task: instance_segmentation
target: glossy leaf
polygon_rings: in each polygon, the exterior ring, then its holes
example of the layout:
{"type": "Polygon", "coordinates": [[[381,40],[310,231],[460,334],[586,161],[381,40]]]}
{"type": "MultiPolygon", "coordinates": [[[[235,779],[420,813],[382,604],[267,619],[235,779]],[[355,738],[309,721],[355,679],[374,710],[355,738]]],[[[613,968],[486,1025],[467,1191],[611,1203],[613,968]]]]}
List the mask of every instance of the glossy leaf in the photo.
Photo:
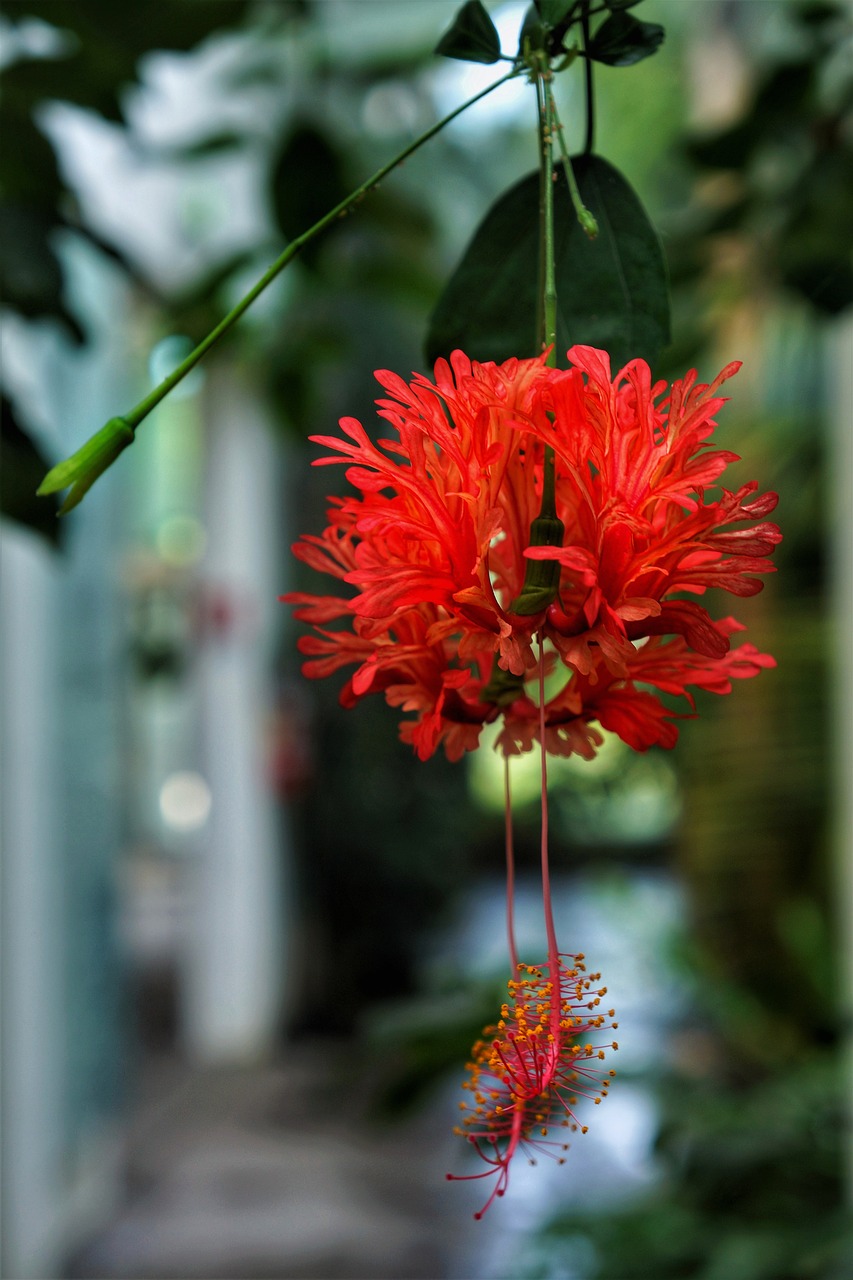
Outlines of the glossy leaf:
{"type": "Polygon", "coordinates": [[[658,24],[642,22],[626,12],[613,12],[597,30],[588,48],[588,56],[593,60],[612,66],[629,66],[654,54],[663,42],[665,35],[664,28],[658,24]]]}
{"type": "MultiPolygon", "coordinates": [[[[665,266],[660,241],[631,186],[608,162],[597,156],[575,158],[574,168],[582,198],[599,223],[600,235],[591,242],[579,226],[561,170],[555,188],[555,242],[558,309],[557,342],[558,359],[575,342],[609,349],[615,368],[639,355],[653,365],[669,339],[669,301],[665,266]]],[[[497,201],[480,225],[433,313],[426,344],[427,358],[431,362],[459,347],[474,359],[498,361],[535,354],[538,307],[539,174],[533,173],[514,186],[497,201]]]]}
{"type": "Polygon", "coordinates": [[[438,43],[435,52],[440,55],[456,59],[488,64],[496,62],[500,56],[500,40],[496,29],[481,0],[468,0],[457,13],[451,26],[438,43]]]}

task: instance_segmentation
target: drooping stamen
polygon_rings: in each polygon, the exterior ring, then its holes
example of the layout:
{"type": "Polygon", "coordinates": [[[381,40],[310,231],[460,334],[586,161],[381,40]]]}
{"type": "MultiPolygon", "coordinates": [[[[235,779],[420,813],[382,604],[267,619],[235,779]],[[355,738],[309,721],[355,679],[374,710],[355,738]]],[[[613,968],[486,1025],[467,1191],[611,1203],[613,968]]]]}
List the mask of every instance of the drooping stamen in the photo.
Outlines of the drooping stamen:
{"type": "Polygon", "coordinates": [[[548,948],[548,967],[551,984],[550,1032],[555,1036],[559,1033],[560,1007],[559,953],[553,916],[549,863],[546,728],[545,695],[545,671],[543,637],[540,630],[538,635],[539,721],[541,784],[541,871],[544,915],[548,948]]]}
{"type": "Polygon", "coordinates": [[[513,975],[506,986],[508,994],[496,1025],[485,1027],[482,1038],[474,1044],[463,1085],[471,1100],[459,1104],[465,1116],[454,1131],[467,1140],[487,1167],[477,1173],[446,1175],[449,1181],[468,1181],[491,1177],[496,1180],[483,1207],[474,1216],[480,1220],[495,1200],[506,1194],[511,1161],[520,1148],[534,1164],[537,1151],[562,1163],[569,1144],[546,1139],[553,1126],[586,1133],[574,1110],[580,1097],[591,1098],[596,1105],[606,1098],[614,1071],[603,1074],[600,1064],[607,1048],[617,1049],[619,1045],[594,1043],[598,1032],[615,1013],[611,1008],[606,1015],[597,1011],[608,988],[597,986],[602,975],[587,972],[583,954],[559,954],[554,922],[549,871],[544,646],[539,632],[539,726],[541,778],[541,870],[548,957],[543,966],[518,963],[514,925],[514,861],[509,760],[504,760],[506,870],[507,874],[506,928],[513,975]]]}
{"type": "Polygon", "coordinates": [[[506,890],[506,916],[508,949],[512,974],[517,973],[518,961],[514,923],[514,853],[509,762],[509,757],[505,754],[504,760],[505,822],[506,890]]]}
{"type": "Polygon", "coordinates": [[[520,1148],[535,1163],[535,1152],[562,1162],[569,1143],[560,1140],[559,1130],[587,1132],[574,1110],[581,1098],[591,1098],[596,1105],[607,1096],[614,1071],[605,1073],[601,1065],[607,1048],[617,1049],[616,1043],[600,1043],[601,1028],[615,1029],[614,1010],[598,1012],[607,988],[598,986],[601,974],[587,971],[583,955],[559,955],[556,979],[544,973],[546,966],[518,965],[517,978],[508,982],[508,995],[497,1024],[486,1028],[473,1048],[464,1087],[468,1098],[459,1104],[464,1116],[454,1132],[467,1139],[487,1168],[477,1173],[447,1175],[450,1180],[468,1181],[494,1176],[495,1184],[478,1217],[507,1190],[510,1164],[520,1148]],[[556,1038],[548,1030],[555,985],[559,994],[560,1022],[556,1038]],[[556,1141],[547,1138],[551,1129],[557,1129],[556,1141]]]}

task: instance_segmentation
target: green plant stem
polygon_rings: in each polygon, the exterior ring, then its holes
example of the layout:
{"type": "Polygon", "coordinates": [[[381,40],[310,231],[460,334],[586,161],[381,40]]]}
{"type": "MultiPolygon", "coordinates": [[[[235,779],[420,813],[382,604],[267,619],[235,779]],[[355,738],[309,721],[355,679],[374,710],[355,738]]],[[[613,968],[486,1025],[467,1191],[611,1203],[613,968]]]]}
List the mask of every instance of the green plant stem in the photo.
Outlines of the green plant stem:
{"type": "Polygon", "coordinates": [[[542,307],[545,345],[551,347],[546,362],[550,367],[556,367],[556,339],[557,301],[555,267],[554,226],[554,195],[553,140],[554,124],[553,99],[547,77],[549,73],[545,72],[540,78],[540,128],[543,159],[544,197],[543,203],[541,237],[544,248],[544,261],[542,307]]]}
{"type": "Polygon", "coordinates": [[[584,149],[584,155],[591,154],[594,146],[595,128],[595,110],[593,76],[593,61],[588,55],[590,36],[589,10],[585,10],[582,17],[581,23],[584,55],[585,94],[586,112],[586,125],[584,149]]]}
{"type": "MultiPolygon", "coordinates": [[[[538,300],[544,299],[545,281],[545,242],[544,229],[545,209],[548,196],[546,181],[546,149],[543,142],[543,115],[544,109],[541,93],[541,83],[537,78],[536,83],[537,115],[537,136],[539,143],[539,227],[537,264],[538,268],[536,296],[538,300]]],[[[535,353],[540,353],[546,346],[544,306],[539,300],[536,307],[536,320],[535,324],[536,336],[535,353]]]]}
{"type": "Polygon", "coordinates": [[[347,212],[399,165],[464,111],[505,83],[520,74],[521,68],[515,66],[512,71],[466,101],[433,125],[357,188],[309,229],[293,240],[251,289],[197,346],[181,364],[128,413],[123,418],[133,429],[179,384],[220,338],[226,334],[265,289],[314,237],[347,212]]]}
{"type": "Polygon", "coordinates": [[[576,215],[581,226],[590,239],[594,239],[598,234],[599,229],[595,218],[585,205],[578,187],[571,160],[565,140],[564,131],[558,116],[555,99],[552,94],[550,100],[553,124],[558,137],[563,167],[571,199],[576,215]]]}
{"type": "MultiPolygon", "coordinates": [[[[550,88],[551,71],[544,56],[536,69],[536,85],[541,156],[540,212],[540,304],[537,309],[544,338],[543,346],[548,348],[546,364],[554,369],[557,365],[556,352],[557,297],[556,286],[554,224],[553,109],[550,88]]],[[[543,615],[559,593],[560,565],[558,561],[527,559],[521,593],[509,604],[509,612],[524,616],[543,615]]],[[[555,453],[551,446],[545,445],[543,461],[543,488],[540,512],[530,526],[530,546],[562,546],[565,526],[557,516],[555,497],[555,453]]],[[[506,699],[508,692],[493,678],[491,700],[506,699]]]]}
{"type": "MultiPolygon", "coordinates": [[[[557,365],[556,342],[557,312],[554,230],[554,192],[553,139],[555,120],[550,83],[547,72],[540,78],[541,126],[545,196],[543,204],[541,240],[544,246],[544,262],[542,308],[545,345],[550,347],[545,363],[554,369],[557,365]]],[[[556,518],[555,495],[555,460],[553,448],[545,446],[542,504],[539,517],[556,518]]]]}

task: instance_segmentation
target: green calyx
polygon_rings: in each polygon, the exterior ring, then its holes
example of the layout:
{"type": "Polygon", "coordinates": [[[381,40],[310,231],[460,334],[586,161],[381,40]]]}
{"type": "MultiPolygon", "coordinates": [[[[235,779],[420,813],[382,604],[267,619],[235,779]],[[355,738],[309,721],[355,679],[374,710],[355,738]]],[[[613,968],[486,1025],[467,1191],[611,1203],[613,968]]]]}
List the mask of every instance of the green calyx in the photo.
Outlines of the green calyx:
{"type": "Polygon", "coordinates": [[[484,687],[480,696],[482,702],[489,702],[503,708],[509,706],[523,693],[524,677],[504,670],[498,664],[497,654],[495,656],[489,681],[484,687]]]}
{"type": "MultiPolygon", "coordinates": [[[[559,589],[561,565],[557,560],[527,560],[524,583],[520,595],[509,605],[509,611],[522,616],[529,616],[542,612],[556,599],[559,589]]],[[[564,523],[555,516],[539,516],[531,523],[530,546],[562,546],[564,531],[564,523]]]]}

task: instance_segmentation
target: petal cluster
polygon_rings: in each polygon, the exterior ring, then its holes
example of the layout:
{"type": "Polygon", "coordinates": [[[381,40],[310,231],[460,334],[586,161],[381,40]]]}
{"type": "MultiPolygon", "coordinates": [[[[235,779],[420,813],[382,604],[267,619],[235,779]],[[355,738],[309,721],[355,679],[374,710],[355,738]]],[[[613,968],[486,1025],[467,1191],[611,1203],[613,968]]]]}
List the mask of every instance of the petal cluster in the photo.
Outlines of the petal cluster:
{"type": "Polygon", "coordinates": [[[404,713],[400,734],[425,759],[441,745],[452,760],[476,746],[484,724],[502,718],[501,744],[508,754],[529,749],[540,734],[538,710],[525,685],[536,666],[531,638],[541,635],[566,681],[545,707],[547,750],[591,757],[602,739],[598,727],[614,731],[637,750],[676,742],[678,713],[660,695],[681,696],[690,710],[693,689],[728,692],[732,681],[776,664],[751,645],[730,646],[741,625],[731,617],[714,620],[703,603],[710,588],[745,597],[760,590],[781,534],[767,518],[778,500],[751,483],[731,492],[717,483],[735,454],[711,446],[722,385],[739,367],[730,364],[711,385],[697,383],[695,371],[670,386],[654,383],[645,361],[633,361],[612,378],[606,352],[575,346],[567,370],[547,367],[544,358],[477,364],[459,352],[436,365],[434,380],[416,374],[410,383],[384,370],[376,375],[388,396],[377,401],[379,417],[391,430],[374,441],[354,418],[341,420],[342,435],[313,437],[326,451],[314,465],[344,464],[351,493],[331,501],[324,533],[304,536],[293,549],[301,561],[338,580],[334,595],[295,593],[285,597],[314,632],[299,641],[311,678],[352,667],[341,697],[346,706],[376,692],[404,713]],[[515,612],[530,561],[551,561],[560,577],[556,597],[536,614],[515,612]],[[532,545],[531,528],[542,506],[546,454],[554,459],[556,513],[564,529],[559,545],[532,545]]]}

